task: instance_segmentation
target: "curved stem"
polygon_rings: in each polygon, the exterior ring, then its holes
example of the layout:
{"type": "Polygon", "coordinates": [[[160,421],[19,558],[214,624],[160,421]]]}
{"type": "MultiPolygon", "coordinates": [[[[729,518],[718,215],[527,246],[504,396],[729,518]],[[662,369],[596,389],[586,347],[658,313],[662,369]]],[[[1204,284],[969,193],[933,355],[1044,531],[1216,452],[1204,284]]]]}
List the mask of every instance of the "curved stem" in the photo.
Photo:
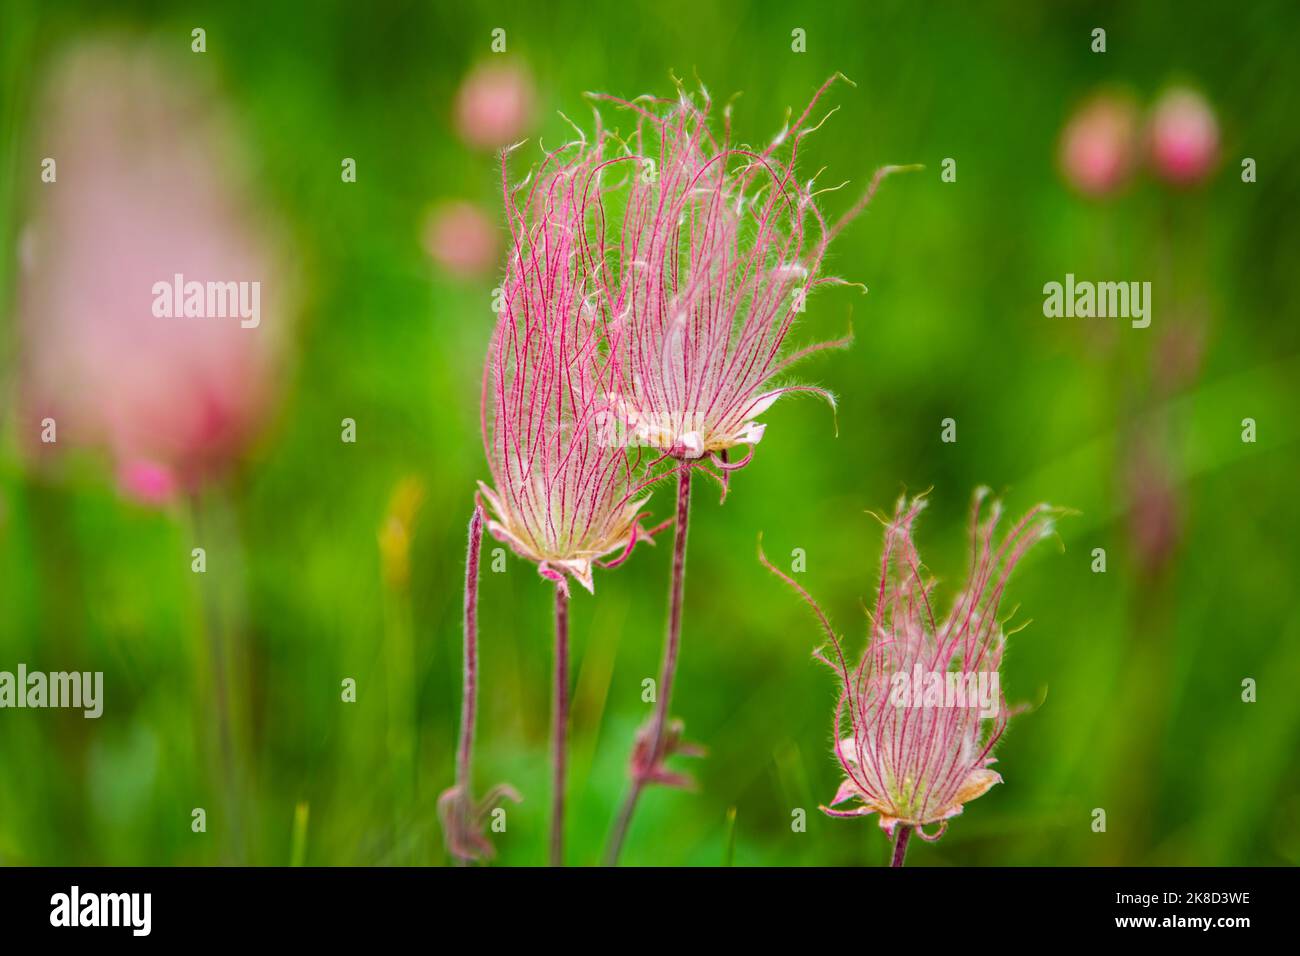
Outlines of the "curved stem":
{"type": "MultiPolygon", "coordinates": [[[[644,767],[644,772],[656,769],[663,758],[663,740],[680,646],[686,549],[690,494],[690,465],[684,465],[678,475],[677,515],[675,526],[669,621],[655,708],[650,729],[644,767]]],[[[606,853],[605,865],[616,865],[642,790],[647,782],[646,775],[635,771],[629,792],[616,821],[606,853]]]]}
{"type": "Polygon", "coordinates": [[[552,813],[550,847],[550,864],[557,867],[564,865],[563,847],[566,762],[566,750],[569,704],[568,681],[568,598],[564,590],[557,586],[555,605],[555,636],[554,691],[552,730],[552,813]]]}
{"type": "Polygon", "coordinates": [[[892,856],[891,867],[896,868],[901,868],[904,864],[904,860],[908,844],[912,831],[912,827],[908,826],[899,826],[895,841],[892,856]]]}
{"type": "MultiPolygon", "coordinates": [[[[464,797],[462,811],[467,817],[472,812],[470,807],[472,750],[476,717],[478,660],[477,655],[477,611],[480,551],[483,528],[482,508],[476,505],[469,524],[464,592],[463,619],[463,669],[462,706],[456,765],[456,786],[464,797]]],[[[461,822],[467,832],[470,827],[470,821],[464,818],[461,822]]],[[[465,860],[456,857],[457,865],[464,865],[465,860]]]]}
{"type": "Polygon", "coordinates": [[[484,539],[484,512],[477,505],[469,522],[469,544],[465,556],[465,582],[464,675],[460,698],[460,742],[456,754],[456,785],[463,787],[469,787],[469,765],[474,743],[474,716],[477,712],[478,692],[478,551],[484,539]]]}
{"type": "Polygon", "coordinates": [[[483,527],[482,509],[476,506],[469,525],[464,595],[463,656],[463,685],[461,723],[457,756],[456,782],[458,786],[468,788],[470,784],[472,748],[476,713],[477,687],[477,613],[479,558],[483,527]]]}
{"type": "Polygon", "coordinates": [[[642,780],[634,777],[630,789],[617,817],[604,860],[604,866],[617,866],[620,852],[642,789],[642,780]]]}

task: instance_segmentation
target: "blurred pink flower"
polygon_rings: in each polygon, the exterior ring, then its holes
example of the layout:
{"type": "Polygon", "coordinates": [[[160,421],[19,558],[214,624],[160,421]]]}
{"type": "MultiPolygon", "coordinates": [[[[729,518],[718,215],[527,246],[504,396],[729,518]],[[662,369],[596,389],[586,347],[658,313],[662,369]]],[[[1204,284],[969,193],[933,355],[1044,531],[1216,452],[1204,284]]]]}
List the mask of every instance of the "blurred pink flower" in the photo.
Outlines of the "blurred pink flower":
{"type": "Polygon", "coordinates": [[[1209,304],[1202,300],[1192,302],[1181,310],[1178,324],[1168,324],[1156,344],[1152,370],[1154,383],[1162,394],[1171,394],[1193,382],[1204,363],[1207,345],[1207,330],[1209,323],[1209,304]]]}
{"type": "Polygon", "coordinates": [[[283,323],[281,290],[267,244],[229,170],[238,166],[230,130],[213,101],[175,66],[142,47],[105,43],[77,47],[56,66],[39,113],[45,118],[35,138],[39,154],[57,160],[57,182],[32,184],[33,218],[24,237],[18,299],[22,407],[33,436],[45,416],[57,422],[57,444],[105,449],[115,461],[123,491],[138,500],[160,503],[224,469],[244,450],[264,422],[272,396],[283,323]],[[155,315],[155,283],[172,284],[177,273],[191,283],[260,283],[257,327],[245,327],[240,313],[223,317],[185,317],[178,301],[174,318],[155,315]]]}
{"type": "Polygon", "coordinates": [[[1201,181],[1211,173],[1218,161],[1220,140],[1218,122],[1212,108],[1203,96],[1189,88],[1173,88],[1164,93],[1153,108],[1149,133],[1149,146],[1152,165],[1160,177],[1174,184],[1186,186],[1201,181]]]}
{"type": "Polygon", "coordinates": [[[1062,132],[1059,149],[1059,161],[1064,178],[1075,189],[1087,195],[1098,197],[1115,192],[1126,183],[1134,169],[1137,161],[1139,120],[1137,108],[1129,98],[1116,94],[1104,93],[1095,96],[1080,107],[1067,122],[1062,132]]]}
{"type": "Polygon", "coordinates": [[[824,614],[800,586],[768,562],[768,567],[793,587],[815,610],[833,648],[834,656],[816,655],[840,677],[841,689],[834,720],[835,752],[846,778],[824,811],[839,818],[877,814],[881,828],[892,836],[897,825],[913,828],[922,839],[936,840],[965,805],[1001,781],[991,754],[1011,715],[1000,687],[999,670],[1006,637],[997,613],[1013,568],[1035,543],[1051,533],[1056,510],[1040,503],[1023,516],[998,544],[993,538],[1003,510],[997,501],[981,524],[980,516],[988,489],[978,489],[971,511],[971,574],[946,618],[936,618],[933,602],[936,582],[927,576],[913,541],[913,524],[926,503],[923,498],[901,499],[886,529],[881,573],[868,645],[857,667],[852,666],[824,614]],[[921,828],[936,823],[940,829],[929,835],[921,828]],[[831,809],[852,800],[849,809],[831,809]]]}
{"type": "Polygon", "coordinates": [[[495,223],[478,206],[467,202],[455,202],[440,206],[432,211],[427,219],[425,231],[425,247],[432,259],[446,271],[459,278],[476,278],[491,272],[496,265],[498,244],[495,223]]]}
{"type": "Polygon", "coordinates": [[[1129,511],[1127,521],[1130,544],[1136,564],[1146,575],[1155,577],[1161,574],[1177,556],[1184,534],[1183,497],[1168,457],[1155,436],[1140,436],[1125,459],[1124,482],[1129,511]]]}
{"type": "Polygon", "coordinates": [[[118,470],[118,484],[123,493],[140,503],[157,506],[165,504],[173,498],[177,491],[176,477],[171,468],[142,460],[135,460],[123,464],[118,470]]]}
{"type": "Polygon", "coordinates": [[[534,98],[532,78],[526,69],[517,63],[485,62],[473,68],[463,81],[456,100],[456,124],[462,139],[471,146],[486,149],[503,147],[521,139],[532,122],[534,98]]]}

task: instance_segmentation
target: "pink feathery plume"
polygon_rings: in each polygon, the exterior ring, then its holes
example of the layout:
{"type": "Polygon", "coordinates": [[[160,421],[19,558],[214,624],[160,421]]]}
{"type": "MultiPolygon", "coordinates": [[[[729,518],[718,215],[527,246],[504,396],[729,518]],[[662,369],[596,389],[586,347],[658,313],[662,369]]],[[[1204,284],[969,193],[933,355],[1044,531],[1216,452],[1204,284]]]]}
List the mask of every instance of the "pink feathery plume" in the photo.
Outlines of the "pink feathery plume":
{"type": "Polygon", "coordinates": [[[707,457],[725,474],[747,463],[766,426],[756,420],[784,393],[810,391],[834,405],[832,393],[812,385],[781,383],[782,375],[795,363],[817,351],[848,345],[850,338],[822,342],[794,351],[785,342],[808,296],[823,285],[846,283],[821,271],[828,246],[845,225],[865,207],[883,177],[901,166],[879,169],[862,199],[834,225],[827,222],[815,201],[814,181],[799,182],[795,170],[802,139],[816,129],[808,120],[835,76],[824,84],[797,120],[763,150],[731,145],[730,108],[725,109],[721,140],[710,129],[711,101],[703,91],[700,106],[684,92],[675,100],[643,98],[633,103],[599,95],[635,113],[637,122],[624,161],[636,164],[618,234],[616,262],[622,271],[612,305],[612,406],[636,441],[685,462],[707,457]],[[739,445],[751,449],[740,461],[728,461],[728,451],[739,445]]]}
{"type": "Polygon", "coordinates": [[[1058,511],[1043,503],[1034,507],[997,543],[994,536],[1001,516],[1001,502],[994,502],[986,519],[980,520],[987,488],[977,490],[971,512],[971,565],[969,579],[946,618],[937,618],[933,600],[935,581],[926,574],[913,541],[913,524],[925,505],[925,498],[901,499],[887,528],[869,644],[855,668],[825,616],[805,590],[763,558],[764,563],[812,606],[830,640],[834,655],[816,655],[836,671],[842,684],[835,717],[836,755],[847,777],[824,812],[843,817],[879,814],[880,827],[892,836],[897,826],[912,828],[924,839],[936,840],[965,805],[1001,781],[992,753],[1011,715],[1000,689],[999,672],[1006,636],[997,614],[1011,571],[1033,544],[1051,534],[1058,511]],[[929,835],[922,828],[933,823],[940,829],[929,835]],[[844,810],[830,808],[852,801],[844,810]]]}
{"type": "Polygon", "coordinates": [[[511,237],[497,326],[490,346],[484,384],[481,427],[493,483],[479,483],[490,514],[488,529],[567,593],[567,575],[593,590],[593,566],[603,558],[610,567],[626,558],[638,540],[651,536],[639,526],[649,484],[638,452],[616,439],[608,396],[610,281],[604,269],[603,206],[607,161],[603,155],[605,138],[598,130],[593,144],[583,138],[549,154],[537,171],[516,188],[506,181],[506,152],[502,154],[503,192],[511,237]]]}

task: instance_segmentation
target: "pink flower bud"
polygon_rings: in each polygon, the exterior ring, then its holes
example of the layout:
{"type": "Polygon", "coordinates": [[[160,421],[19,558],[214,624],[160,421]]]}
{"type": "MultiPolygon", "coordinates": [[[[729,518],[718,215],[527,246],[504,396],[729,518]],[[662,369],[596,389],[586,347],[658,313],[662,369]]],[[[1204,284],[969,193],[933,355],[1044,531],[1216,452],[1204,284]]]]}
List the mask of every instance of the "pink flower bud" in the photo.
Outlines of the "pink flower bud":
{"type": "Polygon", "coordinates": [[[470,145],[478,148],[493,149],[508,145],[522,138],[532,121],[534,96],[531,77],[523,67],[515,64],[484,63],[474,68],[463,81],[456,102],[456,124],[461,137],[470,145]]]}
{"type": "Polygon", "coordinates": [[[456,202],[437,207],[427,218],[425,230],[425,248],[435,263],[458,278],[476,278],[492,271],[496,263],[498,245],[495,224],[480,208],[468,202],[456,202]]]}
{"type": "Polygon", "coordinates": [[[1218,123],[1213,110],[1203,96],[1188,88],[1174,88],[1163,94],[1154,107],[1150,124],[1149,143],[1151,162],[1158,175],[1174,185],[1191,185],[1205,179],[1212,171],[1218,160],[1220,140],[1218,123]]]}
{"type": "Polygon", "coordinates": [[[1100,197],[1115,192],[1126,183],[1136,164],[1138,132],[1138,116],[1136,108],[1128,98],[1112,94],[1101,94],[1086,102],[1068,121],[1062,133],[1059,150],[1059,160],[1063,176],[1072,187],[1086,195],[1100,197]]]}

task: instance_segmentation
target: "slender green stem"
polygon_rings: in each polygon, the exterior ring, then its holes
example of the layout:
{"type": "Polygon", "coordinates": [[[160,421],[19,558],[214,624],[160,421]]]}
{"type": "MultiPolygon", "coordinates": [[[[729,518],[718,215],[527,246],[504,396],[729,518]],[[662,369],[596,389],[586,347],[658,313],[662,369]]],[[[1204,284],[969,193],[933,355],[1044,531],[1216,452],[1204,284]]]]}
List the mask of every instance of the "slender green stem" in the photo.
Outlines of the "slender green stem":
{"type": "MultiPolygon", "coordinates": [[[[200,598],[203,614],[203,624],[210,662],[219,758],[226,791],[227,810],[230,820],[228,845],[236,863],[242,863],[244,852],[240,800],[241,786],[239,761],[236,753],[234,723],[227,668],[230,651],[226,637],[226,621],[220,607],[220,599],[215,592],[220,586],[210,581],[201,579],[200,598]]],[[[191,519],[195,537],[207,553],[212,545],[204,504],[197,494],[190,498],[191,519]]],[[[233,549],[227,549],[218,557],[226,563],[234,560],[233,549]]]]}
{"type": "Polygon", "coordinates": [[[296,804],[293,820],[290,861],[290,867],[303,867],[306,856],[306,849],[310,810],[309,804],[305,801],[301,801],[296,804]]]}

